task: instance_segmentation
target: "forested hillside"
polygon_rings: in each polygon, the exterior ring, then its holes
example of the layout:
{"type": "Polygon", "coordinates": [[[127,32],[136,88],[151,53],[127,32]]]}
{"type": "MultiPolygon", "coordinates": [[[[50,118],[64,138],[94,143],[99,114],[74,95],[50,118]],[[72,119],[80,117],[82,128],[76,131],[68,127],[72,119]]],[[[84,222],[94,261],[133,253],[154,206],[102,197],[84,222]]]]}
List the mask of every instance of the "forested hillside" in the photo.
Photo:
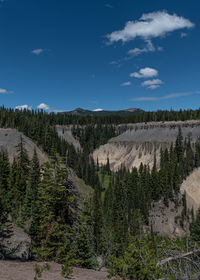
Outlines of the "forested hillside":
{"type": "Polygon", "coordinates": [[[7,258],[11,257],[11,251],[4,245],[4,241],[12,232],[11,221],[24,229],[30,236],[32,240],[31,257],[34,261],[53,260],[63,265],[63,274],[68,275],[72,265],[98,269],[105,265],[109,270],[110,275],[118,275],[125,279],[157,279],[165,276],[180,280],[180,276],[188,276],[199,272],[198,266],[199,262],[198,251],[199,243],[200,213],[195,217],[193,211],[188,211],[185,196],[180,194],[180,187],[183,180],[196,168],[200,166],[200,143],[198,139],[192,144],[190,136],[184,138],[180,126],[175,141],[169,148],[159,150],[159,158],[155,153],[153,168],[141,163],[139,168],[126,169],[123,165],[117,172],[111,171],[109,158],[104,166],[99,165],[98,160],[94,162],[92,152],[113,137],[119,135],[114,124],[144,121],[161,121],[195,119],[200,118],[200,110],[176,112],[172,111],[146,112],[132,116],[106,116],[100,117],[82,116],[73,116],[64,114],[48,114],[43,112],[10,110],[0,108],[0,126],[4,128],[16,128],[34,141],[49,157],[49,161],[45,165],[40,166],[36,149],[32,158],[29,157],[22,137],[17,146],[17,155],[13,161],[9,162],[8,155],[9,151],[0,151],[0,256],[7,258]],[[184,228],[185,223],[191,224],[191,238],[179,239],[171,239],[158,236],[154,231],[149,219],[149,213],[154,203],[163,201],[166,208],[173,202],[177,208],[181,205],[182,209],[181,216],[177,220],[180,226],[184,228]],[[69,177],[70,168],[89,185],[94,189],[90,198],[86,197],[81,206],[78,202],[78,197],[69,177]],[[73,136],[79,141],[81,149],[76,149],[66,141],[61,132],[59,137],[55,125],[72,125],[73,136]],[[191,251],[196,253],[189,254],[189,259],[181,258],[171,266],[170,262],[160,262],[168,257],[191,251]],[[100,255],[103,262],[97,262],[100,255]]]}

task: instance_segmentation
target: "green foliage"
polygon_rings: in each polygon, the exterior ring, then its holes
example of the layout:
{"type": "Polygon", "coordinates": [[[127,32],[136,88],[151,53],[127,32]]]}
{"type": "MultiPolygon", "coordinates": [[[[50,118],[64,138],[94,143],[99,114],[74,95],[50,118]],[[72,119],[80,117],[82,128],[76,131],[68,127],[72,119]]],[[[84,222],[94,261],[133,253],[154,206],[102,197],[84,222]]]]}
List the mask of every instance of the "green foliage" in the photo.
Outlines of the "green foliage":
{"type": "Polygon", "coordinates": [[[9,221],[8,222],[7,214],[4,208],[0,196],[0,259],[3,258],[7,257],[9,254],[9,252],[7,246],[5,244],[5,239],[10,238],[12,235],[12,227],[9,221]]]}
{"type": "Polygon", "coordinates": [[[24,202],[24,210],[23,208],[24,214],[24,219],[26,220],[32,218],[34,219],[36,217],[34,217],[36,213],[36,204],[38,196],[38,187],[40,183],[40,169],[39,162],[36,151],[34,149],[34,154],[31,163],[29,175],[24,202]]]}
{"type": "Polygon", "coordinates": [[[75,206],[75,196],[71,193],[70,186],[67,180],[67,169],[61,165],[59,159],[56,159],[56,162],[51,164],[47,163],[44,170],[43,174],[43,178],[38,189],[38,199],[37,206],[38,210],[36,222],[39,224],[34,225],[36,234],[33,238],[34,243],[37,249],[35,251],[36,257],[41,260],[48,260],[53,259],[59,262],[63,262],[68,254],[71,254],[71,245],[72,231],[71,227],[72,223],[72,213],[71,211],[72,205],[75,206]]]}
{"type": "Polygon", "coordinates": [[[50,265],[47,263],[46,262],[43,266],[36,264],[35,263],[34,270],[35,273],[34,280],[39,280],[41,278],[44,271],[49,271],[50,269],[50,265]]]}
{"type": "Polygon", "coordinates": [[[155,248],[154,248],[152,240],[148,238],[142,239],[142,240],[136,237],[129,245],[123,256],[119,257],[113,256],[109,265],[109,276],[119,276],[123,279],[138,280],[138,279],[145,280],[151,280],[159,278],[161,276],[161,272],[157,265],[157,257],[155,248]]]}
{"type": "Polygon", "coordinates": [[[73,270],[71,266],[72,262],[68,260],[68,261],[65,262],[62,266],[61,274],[64,278],[68,278],[73,272],[73,270]]]}
{"type": "Polygon", "coordinates": [[[102,250],[102,246],[103,228],[103,212],[101,196],[101,188],[100,184],[99,184],[95,186],[95,188],[93,196],[93,210],[92,217],[93,215],[93,220],[94,226],[93,224],[94,232],[94,237],[95,251],[99,254],[101,254],[102,250]]]}
{"type": "Polygon", "coordinates": [[[195,220],[191,223],[190,227],[191,237],[194,241],[196,241],[200,242],[200,207],[197,213],[196,219],[193,219],[195,220]]]}
{"type": "MultiPolygon", "coordinates": [[[[33,245],[33,258],[40,260],[53,260],[63,264],[63,275],[67,276],[71,271],[71,265],[78,265],[89,268],[98,268],[96,255],[102,255],[106,266],[110,260],[112,273],[133,279],[152,279],[153,275],[159,276],[159,271],[155,264],[158,258],[162,255],[159,250],[159,243],[152,230],[152,240],[141,238],[143,225],[148,225],[149,210],[153,202],[162,199],[167,207],[170,200],[176,202],[181,182],[200,163],[200,142],[195,143],[195,148],[191,144],[190,137],[183,139],[180,128],[176,142],[169,150],[160,150],[160,170],[155,156],[153,169],[151,171],[148,166],[142,164],[138,170],[134,167],[130,172],[123,167],[115,174],[111,172],[109,158],[106,165],[102,167],[96,166],[90,154],[93,150],[118,133],[113,124],[133,122],[196,119],[200,118],[200,110],[175,112],[171,111],[145,112],[135,116],[122,116],[84,117],[61,114],[48,114],[44,112],[8,110],[0,108],[0,126],[5,127],[14,127],[21,131],[43,149],[53,160],[40,170],[36,152],[30,162],[21,136],[18,146],[18,155],[10,166],[7,153],[0,153],[0,200],[3,209],[0,213],[0,245],[4,238],[10,234],[7,225],[7,213],[11,214],[14,222],[26,227],[31,236],[33,245]],[[70,180],[66,166],[72,167],[81,178],[94,189],[92,201],[89,201],[87,209],[79,210],[76,199],[77,195],[70,180]],[[73,124],[73,135],[81,142],[82,151],[77,151],[63,139],[59,138],[56,129],[56,124],[73,124]],[[67,156],[63,162],[59,159],[67,156]]],[[[199,226],[200,222],[198,216],[191,226],[192,239],[198,240],[200,233],[199,226]]],[[[162,241],[161,247],[171,249],[174,244],[169,241],[162,241]]],[[[187,216],[185,196],[183,198],[183,204],[182,221],[187,216]]],[[[183,246],[176,244],[177,248],[183,246]]]]}

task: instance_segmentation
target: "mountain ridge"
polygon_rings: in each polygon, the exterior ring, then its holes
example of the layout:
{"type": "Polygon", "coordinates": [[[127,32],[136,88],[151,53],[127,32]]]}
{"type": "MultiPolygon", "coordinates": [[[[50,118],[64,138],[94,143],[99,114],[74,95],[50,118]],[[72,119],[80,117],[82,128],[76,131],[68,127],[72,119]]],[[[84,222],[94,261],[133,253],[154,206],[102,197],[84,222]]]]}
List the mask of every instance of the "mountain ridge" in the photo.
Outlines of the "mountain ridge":
{"type": "Polygon", "coordinates": [[[78,108],[75,109],[71,111],[67,111],[63,112],[65,114],[87,116],[100,116],[117,115],[121,116],[128,115],[134,115],[139,114],[145,111],[139,108],[131,108],[119,110],[102,110],[104,109],[89,110],[78,107],[78,108]]]}

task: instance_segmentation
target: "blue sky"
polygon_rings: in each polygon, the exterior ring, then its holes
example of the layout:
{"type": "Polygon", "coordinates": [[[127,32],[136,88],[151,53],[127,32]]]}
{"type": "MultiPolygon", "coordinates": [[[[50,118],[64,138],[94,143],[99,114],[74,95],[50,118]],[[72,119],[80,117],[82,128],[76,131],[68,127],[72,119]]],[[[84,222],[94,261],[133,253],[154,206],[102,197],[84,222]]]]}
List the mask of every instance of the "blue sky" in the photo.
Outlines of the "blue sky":
{"type": "Polygon", "coordinates": [[[173,0],[123,0],[97,0],[0,0],[0,91],[1,105],[14,108],[18,106],[25,105],[35,109],[37,107],[55,111],[64,110],[71,110],[77,107],[81,107],[92,110],[97,108],[110,109],[122,109],[134,107],[139,107],[145,110],[200,108],[200,74],[199,70],[200,54],[200,19],[199,15],[200,5],[198,0],[183,1],[173,0]]]}

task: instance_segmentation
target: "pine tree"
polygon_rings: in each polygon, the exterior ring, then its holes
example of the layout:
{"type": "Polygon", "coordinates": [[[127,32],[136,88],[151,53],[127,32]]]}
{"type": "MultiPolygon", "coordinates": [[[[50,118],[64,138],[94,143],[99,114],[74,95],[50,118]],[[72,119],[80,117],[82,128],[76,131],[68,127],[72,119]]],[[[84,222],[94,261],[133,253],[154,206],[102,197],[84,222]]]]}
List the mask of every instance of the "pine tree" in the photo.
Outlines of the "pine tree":
{"type": "Polygon", "coordinates": [[[99,181],[95,186],[93,197],[93,213],[94,231],[94,236],[95,240],[94,241],[95,247],[95,251],[99,254],[101,254],[102,250],[102,241],[103,217],[103,213],[101,197],[101,186],[99,181]]]}
{"type": "Polygon", "coordinates": [[[33,227],[35,236],[33,242],[35,249],[34,251],[35,255],[38,259],[45,260],[53,259],[64,264],[65,261],[69,261],[69,255],[72,258],[71,246],[72,234],[73,214],[71,209],[76,205],[75,197],[73,194],[67,179],[67,169],[61,165],[60,160],[56,157],[56,162],[51,164],[46,163],[43,175],[43,179],[38,190],[38,201],[37,205],[38,209],[37,217],[35,220],[35,224],[31,226],[33,227]]]}
{"type": "Polygon", "coordinates": [[[5,239],[10,238],[12,234],[12,228],[10,222],[9,222],[7,217],[7,213],[4,208],[3,205],[2,201],[2,197],[0,197],[0,259],[3,258],[4,258],[9,255],[9,252],[7,246],[5,244],[5,239]]]}
{"type": "Polygon", "coordinates": [[[8,181],[10,170],[10,166],[9,162],[8,155],[7,151],[5,151],[1,153],[0,158],[0,196],[2,196],[2,203],[7,204],[8,185],[8,181]]]}
{"type": "Polygon", "coordinates": [[[190,227],[191,238],[195,241],[198,241],[199,243],[200,239],[200,209],[199,207],[196,218],[191,224],[190,227]]]}
{"type": "Polygon", "coordinates": [[[34,154],[32,159],[31,164],[28,181],[26,189],[26,192],[24,204],[24,219],[26,220],[30,218],[34,219],[34,216],[36,212],[36,203],[38,196],[38,189],[40,181],[40,170],[39,161],[37,155],[36,150],[34,150],[34,154]]]}

